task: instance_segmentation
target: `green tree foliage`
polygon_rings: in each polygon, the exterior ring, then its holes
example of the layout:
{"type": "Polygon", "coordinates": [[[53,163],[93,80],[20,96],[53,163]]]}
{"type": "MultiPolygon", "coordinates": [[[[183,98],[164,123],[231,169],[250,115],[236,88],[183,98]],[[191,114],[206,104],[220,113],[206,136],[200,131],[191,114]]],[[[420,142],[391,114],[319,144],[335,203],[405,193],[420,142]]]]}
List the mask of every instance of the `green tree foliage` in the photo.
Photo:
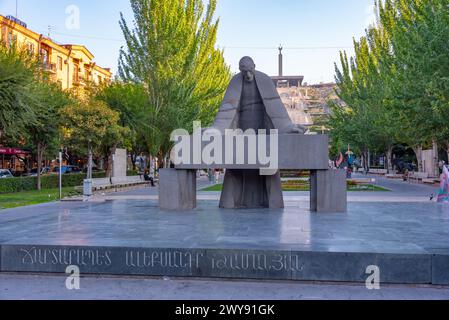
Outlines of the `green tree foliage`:
{"type": "Polygon", "coordinates": [[[147,153],[150,147],[146,141],[146,131],[148,128],[148,114],[144,111],[148,109],[149,102],[148,97],[143,86],[139,84],[129,83],[125,83],[120,81],[116,81],[109,85],[101,88],[96,95],[99,100],[103,101],[113,110],[119,113],[120,117],[119,123],[124,127],[128,127],[130,131],[127,137],[127,141],[128,149],[131,153],[134,161],[137,155],[143,153],[147,153]]]}
{"type": "Polygon", "coordinates": [[[365,36],[358,41],[354,41],[355,57],[348,58],[346,53],[341,53],[341,66],[336,68],[337,93],[346,105],[334,105],[329,125],[332,129],[332,136],[335,143],[342,145],[350,143],[360,149],[363,155],[368,149],[387,153],[389,160],[394,143],[404,143],[412,147],[417,154],[421,146],[434,140],[449,141],[447,123],[449,107],[448,101],[449,47],[449,0],[387,0],[376,2],[378,17],[377,25],[368,28],[365,36]]]}
{"type": "Polygon", "coordinates": [[[207,126],[213,119],[230,79],[229,69],[224,60],[223,52],[215,48],[218,25],[218,20],[213,21],[217,0],[210,0],[205,11],[203,0],[130,0],[135,19],[132,30],[122,16],[120,24],[126,41],[126,49],[121,50],[119,65],[119,75],[124,81],[139,84],[144,88],[148,98],[145,108],[146,119],[145,137],[153,155],[166,156],[171,148],[170,133],[177,128],[191,129],[193,120],[200,120],[207,126]]]}
{"type": "Polygon", "coordinates": [[[16,137],[19,132],[23,129],[24,125],[34,120],[32,109],[28,103],[30,96],[30,89],[35,83],[37,69],[35,59],[23,50],[15,45],[8,47],[0,40],[0,134],[0,138],[4,138],[4,135],[16,137]]]}
{"type": "Polygon", "coordinates": [[[38,166],[37,188],[40,189],[41,185],[40,173],[44,154],[58,144],[58,133],[60,124],[58,111],[69,102],[69,97],[55,84],[50,82],[47,75],[43,71],[38,57],[30,55],[29,51],[15,44],[9,47],[1,43],[0,48],[0,124],[0,131],[3,131],[3,138],[7,138],[6,142],[28,146],[36,155],[38,166]]]}
{"type": "Polygon", "coordinates": [[[41,179],[40,175],[44,156],[48,151],[55,151],[59,146],[59,136],[58,134],[61,123],[60,114],[60,110],[71,102],[69,95],[61,90],[58,85],[44,80],[44,81],[35,82],[30,90],[31,96],[28,103],[31,108],[34,115],[35,121],[30,122],[25,125],[25,131],[26,139],[31,148],[35,152],[37,160],[37,172],[38,176],[37,181],[37,189],[41,190],[41,179]]]}
{"type": "MultiPolygon", "coordinates": [[[[117,146],[123,142],[125,137],[129,132],[128,128],[120,126],[119,121],[120,117],[119,113],[111,109],[103,102],[91,97],[85,100],[78,100],[60,110],[60,114],[62,123],[62,140],[65,146],[79,154],[88,155],[90,163],[92,161],[93,153],[104,155],[106,148],[106,155],[109,157],[117,146]]],[[[87,174],[91,177],[91,171],[87,174]]]]}

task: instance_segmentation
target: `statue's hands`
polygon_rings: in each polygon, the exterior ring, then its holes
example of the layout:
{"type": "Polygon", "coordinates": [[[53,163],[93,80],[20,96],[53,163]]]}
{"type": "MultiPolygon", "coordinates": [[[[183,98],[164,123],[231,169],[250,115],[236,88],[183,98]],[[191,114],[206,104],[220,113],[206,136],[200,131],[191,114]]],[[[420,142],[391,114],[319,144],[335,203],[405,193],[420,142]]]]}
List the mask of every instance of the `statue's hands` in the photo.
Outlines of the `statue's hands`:
{"type": "Polygon", "coordinates": [[[307,130],[305,127],[298,124],[293,124],[283,130],[285,134],[304,134],[308,131],[307,130]]]}

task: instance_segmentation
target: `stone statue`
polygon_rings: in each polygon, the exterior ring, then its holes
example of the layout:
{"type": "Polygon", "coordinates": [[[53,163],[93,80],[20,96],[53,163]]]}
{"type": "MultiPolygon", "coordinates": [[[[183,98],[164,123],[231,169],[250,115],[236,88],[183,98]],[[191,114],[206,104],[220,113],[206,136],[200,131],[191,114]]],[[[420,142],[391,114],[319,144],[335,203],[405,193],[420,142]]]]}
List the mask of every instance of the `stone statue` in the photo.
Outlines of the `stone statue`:
{"type": "MultiPolygon", "coordinates": [[[[256,130],[263,129],[277,129],[280,134],[304,134],[306,130],[301,126],[293,124],[270,77],[265,74],[255,70],[254,60],[248,56],[241,59],[239,66],[241,73],[237,74],[231,81],[213,126],[224,134],[226,129],[252,129],[256,130]]],[[[280,175],[279,171],[270,176],[261,175],[259,170],[227,170],[220,202],[220,208],[284,208],[280,175]]]]}

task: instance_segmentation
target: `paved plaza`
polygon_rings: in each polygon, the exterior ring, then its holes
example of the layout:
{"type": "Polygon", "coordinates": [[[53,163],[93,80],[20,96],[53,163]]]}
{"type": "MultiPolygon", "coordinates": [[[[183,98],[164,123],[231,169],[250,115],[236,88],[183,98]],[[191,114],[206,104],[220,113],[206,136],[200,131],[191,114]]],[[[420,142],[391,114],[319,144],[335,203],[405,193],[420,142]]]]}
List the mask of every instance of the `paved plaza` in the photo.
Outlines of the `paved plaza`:
{"type": "Polygon", "coordinates": [[[166,212],[159,209],[157,201],[137,200],[115,200],[95,203],[71,202],[55,203],[4,211],[0,215],[0,244],[23,244],[89,246],[116,246],[178,248],[193,248],[204,247],[235,248],[243,245],[248,249],[266,249],[347,252],[436,253],[449,253],[449,207],[435,203],[392,203],[388,202],[350,203],[348,214],[310,214],[307,202],[289,202],[285,210],[248,210],[236,211],[219,209],[216,201],[200,201],[198,209],[184,212],[166,212]]]}
{"type": "Polygon", "coordinates": [[[173,279],[130,277],[94,277],[80,278],[80,290],[67,290],[65,286],[66,277],[53,275],[38,275],[0,274],[0,299],[41,300],[70,300],[74,299],[89,300],[218,300],[226,301],[233,300],[362,300],[449,300],[449,287],[388,285],[381,286],[380,290],[369,290],[361,284],[293,282],[285,281],[228,281],[193,279],[173,279]]]}
{"type": "MultiPolygon", "coordinates": [[[[26,283],[26,275],[15,276],[10,272],[47,273],[65,273],[65,268],[74,259],[82,264],[82,273],[99,276],[86,278],[86,285],[112,288],[120,283],[134,287],[135,280],[127,278],[101,278],[105,275],[127,276],[163,276],[174,277],[250,279],[287,281],[265,284],[269,288],[285,285],[292,289],[279,294],[278,298],[338,298],[339,289],[345,290],[341,297],[349,298],[376,299],[397,297],[411,299],[427,295],[437,299],[447,296],[447,287],[391,287],[387,290],[369,295],[365,291],[363,284],[367,276],[365,272],[367,265],[380,266],[382,283],[449,285],[449,207],[429,200],[429,195],[435,192],[435,187],[377,178],[377,184],[390,190],[389,192],[351,192],[348,213],[316,214],[309,211],[308,192],[285,192],[286,208],[281,210],[256,209],[252,210],[223,210],[218,208],[218,193],[201,192],[197,210],[179,212],[159,210],[157,199],[157,188],[143,188],[99,195],[91,202],[69,201],[0,211],[0,226],[1,265],[3,273],[1,279],[15,279],[20,283],[26,283]],[[196,264],[182,270],[180,256],[197,256],[196,264]],[[361,283],[357,286],[316,283],[302,283],[301,281],[328,281],[361,283]],[[305,290],[305,294],[293,293],[295,287],[305,290]],[[164,255],[170,260],[162,261],[164,255]]],[[[218,282],[205,280],[171,279],[170,289],[182,284],[193,290],[192,298],[204,298],[202,291],[213,288],[218,282]]],[[[55,285],[59,278],[38,276],[29,278],[33,282],[49,281],[55,285]]],[[[219,299],[227,297],[241,282],[235,280],[219,299]]],[[[147,278],[156,287],[168,282],[147,278]]],[[[168,298],[189,297],[187,293],[179,295],[166,293],[168,298]]],[[[202,178],[199,182],[200,190],[209,184],[202,178]]],[[[142,287],[140,297],[146,297],[149,293],[142,287]]],[[[5,281],[3,287],[9,290],[11,282],[5,281]]],[[[254,290],[252,297],[264,298],[254,290]]],[[[111,291],[111,295],[105,294],[104,298],[116,297],[111,291]]],[[[254,288],[260,286],[252,281],[254,288]]],[[[125,291],[121,298],[128,297],[125,291]]]]}

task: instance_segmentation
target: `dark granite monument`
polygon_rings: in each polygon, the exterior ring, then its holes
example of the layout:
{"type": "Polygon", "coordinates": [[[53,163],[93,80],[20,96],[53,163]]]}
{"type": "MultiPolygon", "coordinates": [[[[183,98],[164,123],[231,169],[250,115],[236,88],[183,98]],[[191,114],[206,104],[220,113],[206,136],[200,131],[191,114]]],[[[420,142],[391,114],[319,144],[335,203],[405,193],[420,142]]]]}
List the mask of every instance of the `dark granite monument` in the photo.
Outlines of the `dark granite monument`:
{"type": "MultiPolygon", "coordinates": [[[[282,102],[270,77],[256,70],[254,61],[249,57],[243,57],[239,65],[241,72],[232,79],[213,127],[223,132],[227,129],[240,129],[244,131],[251,129],[256,131],[263,130],[278,129],[280,134],[304,134],[306,130],[300,126],[293,124],[282,102]]],[[[259,170],[244,169],[240,170],[226,170],[223,190],[220,203],[220,208],[284,208],[281,186],[280,172],[278,171],[272,175],[261,175],[259,170]]]]}
{"type": "Polygon", "coordinates": [[[240,62],[240,73],[233,77],[226,92],[223,102],[215,119],[213,126],[204,132],[211,131],[216,132],[218,140],[227,140],[230,131],[239,132],[253,131],[253,143],[247,136],[242,149],[235,145],[230,148],[226,145],[219,153],[232,160],[211,163],[203,158],[203,151],[208,149],[210,140],[195,133],[189,137],[187,133],[180,135],[181,140],[190,141],[189,156],[175,156],[189,161],[176,162],[175,169],[161,169],[159,196],[160,208],[168,210],[187,210],[196,208],[196,186],[195,171],[203,169],[227,169],[220,201],[220,208],[231,209],[251,209],[264,208],[277,209],[284,208],[280,170],[311,170],[311,212],[345,212],[347,207],[345,171],[329,169],[329,143],[327,135],[305,135],[305,128],[292,122],[270,77],[256,70],[254,61],[249,57],[243,57],[240,62]],[[260,161],[252,162],[249,156],[251,152],[274,155],[277,161],[275,166],[268,166],[260,161]],[[236,159],[243,154],[244,161],[236,159]],[[266,139],[265,143],[261,145],[260,140],[266,139]],[[195,152],[195,141],[198,148],[195,152]]]}

